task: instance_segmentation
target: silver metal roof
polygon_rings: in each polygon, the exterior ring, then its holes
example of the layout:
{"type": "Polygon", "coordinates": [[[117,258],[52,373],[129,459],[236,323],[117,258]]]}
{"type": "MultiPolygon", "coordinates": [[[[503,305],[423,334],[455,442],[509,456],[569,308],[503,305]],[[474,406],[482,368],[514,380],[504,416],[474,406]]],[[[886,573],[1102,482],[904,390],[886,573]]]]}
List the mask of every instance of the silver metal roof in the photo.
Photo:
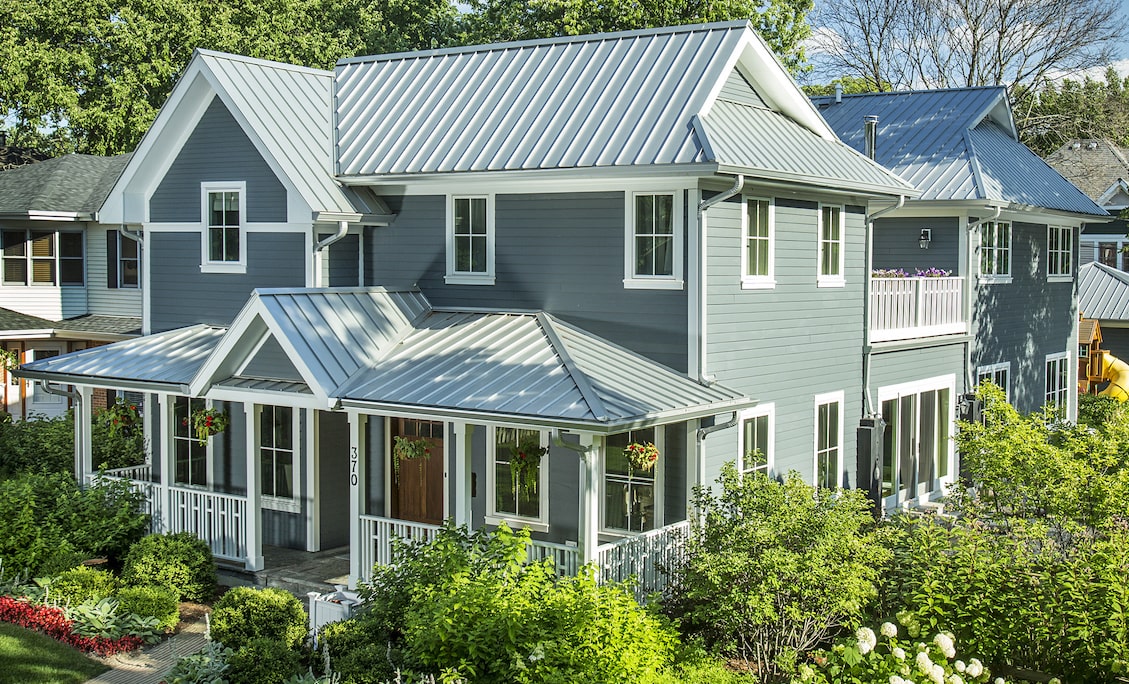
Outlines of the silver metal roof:
{"type": "Polygon", "coordinates": [[[1078,282],[1078,308],[1082,315],[1089,319],[1129,321],[1129,274],[1097,262],[1090,262],[1079,267],[1078,282]]]}
{"type": "Polygon", "coordinates": [[[1001,86],[851,95],[843,95],[840,104],[831,97],[813,98],[821,113],[845,143],[860,151],[864,149],[864,117],[871,115],[879,117],[875,160],[921,190],[921,200],[979,200],[1003,202],[1102,217],[1107,213],[1017,140],[1005,89],[1001,86]]]}
{"type": "Polygon", "coordinates": [[[129,388],[141,383],[169,388],[186,387],[210,353],[215,349],[225,330],[210,326],[199,325],[127,340],[25,364],[14,371],[15,375],[33,379],[43,379],[66,382],[70,379],[82,379],[79,384],[109,387],[129,388]]]}

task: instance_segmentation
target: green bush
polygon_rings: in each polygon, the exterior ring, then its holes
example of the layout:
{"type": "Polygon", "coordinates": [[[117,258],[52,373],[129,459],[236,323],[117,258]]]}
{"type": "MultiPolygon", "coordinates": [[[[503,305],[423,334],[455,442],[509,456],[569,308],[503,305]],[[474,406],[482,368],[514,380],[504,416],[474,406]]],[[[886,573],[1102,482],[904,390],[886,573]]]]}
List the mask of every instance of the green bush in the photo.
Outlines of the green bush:
{"type": "Polygon", "coordinates": [[[111,573],[84,566],[79,566],[63,572],[51,580],[49,591],[50,600],[57,603],[80,603],[93,600],[95,601],[114,596],[118,588],[118,579],[111,573]]]}
{"type": "Polygon", "coordinates": [[[188,532],[146,536],[133,546],[125,558],[122,574],[123,581],[129,586],[162,585],[179,590],[179,600],[192,601],[206,601],[216,593],[216,569],[212,555],[207,543],[188,532]]]}
{"type": "Polygon", "coordinates": [[[298,652],[273,639],[267,638],[254,638],[245,643],[228,660],[230,667],[227,678],[240,684],[284,684],[292,677],[300,673],[302,669],[302,658],[298,652]]]}
{"type": "Polygon", "coordinates": [[[209,643],[199,652],[180,658],[166,676],[164,681],[168,684],[228,684],[226,677],[230,670],[229,660],[233,655],[233,650],[213,641],[209,643]]]}
{"type": "Polygon", "coordinates": [[[255,589],[247,587],[237,587],[224,594],[214,605],[211,620],[211,635],[213,639],[237,650],[248,644],[253,640],[262,638],[273,639],[290,648],[298,648],[307,635],[307,616],[298,599],[288,592],[276,588],[255,589]]]}
{"type": "Polygon", "coordinates": [[[179,622],[180,615],[177,592],[169,587],[160,585],[146,585],[148,586],[129,587],[119,590],[116,595],[121,611],[154,618],[158,621],[158,629],[167,633],[173,631],[179,622]]]}
{"type": "Polygon", "coordinates": [[[5,479],[28,473],[70,473],[73,477],[75,440],[72,417],[69,411],[66,415],[50,419],[43,417],[31,420],[12,420],[10,416],[0,422],[0,479],[5,479]]]}

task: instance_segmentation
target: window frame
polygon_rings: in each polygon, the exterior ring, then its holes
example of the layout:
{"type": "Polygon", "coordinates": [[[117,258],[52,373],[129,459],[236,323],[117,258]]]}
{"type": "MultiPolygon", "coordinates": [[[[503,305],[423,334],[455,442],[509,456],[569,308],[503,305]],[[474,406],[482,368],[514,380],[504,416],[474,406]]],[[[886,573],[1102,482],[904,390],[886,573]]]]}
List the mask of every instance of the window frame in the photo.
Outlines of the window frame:
{"type": "Polygon", "coordinates": [[[1011,221],[987,221],[980,225],[980,253],[978,261],[979,281],[986,282],[1010,283],[1012,279],[1012,248],[1014,232],[1014,227],[1011,221]],[[1000,236],[998,231],[1002,227],[1006,227],[1007,235],[1006,244],[998,244],[1000,236]],[[988,244],[985,239],[989,228],[993,231],[993,244],[988,244]],[[1000,259],[1006,260],[1006,270],[1001,270],[1000,259]],[[986,268],[991,264],[991,269],[986,268]]]}
{"type": "Polygon", "coordinates": [[[255,435],[257,454],[260,460],[260,477],[259,490],[261,507],[273,510],[297,513],[301,511],[302,495],[300,488],[300,451],[301,437],[299,431],[299,419],[300,409],[285,405],[261,404],[256,406],[255,417],[255,435]],[[264,448],[275,452],[289,451],[291,458],[291,471],[290,484],[293,497],[286,497],[266,494],[263,478],[265,474],[262,463],[264,448]],[[276,446],[265,447],[262,440],[262,425],[267,408],[274,410],[283,409],[290,411],[291,445],[289,449],[281,449],[276,446]]]}
{"type": "Polygon", "coordinates": [[[201,182],[201,273],[246,273],[248,245],[247,241],[248,225],[246,182],[201,182]],[[217,193],[238,193],[239,210],[238,238],[239,242],[239,258],[235,260],[211,260],[210,255],[210,235],[212,226],[210,220],[210,196],[217,193]]]}
{"type": "Polygon", "coordinates": [[[978,366],[976,370],[976,380],[975,385],[978,387],[985,378],[991,380],[1004,391],[1006,400],[1011,404],[1011,398],[1010,394],[1011,390],[1011,361],[978,366]],[[1003,385],[996,381],[1002,372],[1005,381],[1003,385]]]}
{"type": "Polygon", "coordinates": [[[142,250],[140,242],[124,235],[119,229],[115,231],[117,242],[116,263],[117,289],[140,289],[141,285],[141,268],[142,250]],[[128,262],[136,262],[137,283],[133,284],[126,283],[124,279],[125,268],[122,266],[128,262]],[[128,258],[123,256],[123,245],[127,243],[132,243],[136,250],[136,257],[128,258]]]}
{"type": "MultiPolygon", "coordinates": [[[[484,194],[449,194],[446,199],[446,232],[445,240],[446,262],[445,283],[463,285],[494,285],[496,277],[495,249],[496,245],[495,220],[495,196],[492,192],[484,194]],[[455,203],[461,200],[483,200],[485,204],[485,219],[486,267],[485,272],[460,271],[456,270],[455,203]]],[[[469,236],[474,237],[473,231],[469,236]]]]}
{"type": "MultiPolygon", "coordinates": [[[[600,456],[599,477],[599,500],[598,513],[599,535],[614,537],[628,537],[641,535],[649,531],[661,528],[665,524],[664,493],[665,469],[665,459],[663,455],[666,449],[665,426],[660,425],[655,427],[627,431],[629,445],[632,439],[631,433],[650,429],[654,430],[654,443],[661,455],[652,470],[654,476],[650,484],[653,489],[654,522],[651,530],[632,530],[608,527],[606,523],[606,506],[608,483],[607,458],[607,437],[604,441],[600,456]]],[[[617,472],[614,477],[622,478],[617,472]]]]}
{"type": "Polygon", "coordinates": [[[819,479],[819,465],[822,454],[834,450],[836,460],[834,469],[836,486],[832,489],[842,488],[842,480],[844,464],[844,412],[845,392],[841,390],[815,395],[813,402],[814,406],[813,439],[813,485],[817,487],[823,486],[819,479]],[[834,447],[820,449],[821,423],[820,408],[833,404],[837,404],[837,424],[831,431],[837,440],[834,447]]]}
{"type": "MultiPolygon", "coordinates": [[[[684,252],[685,228],[683,190],[645,190],[625,193],[624,277],[623,284],[625,289],[657,289],[680,290],[685,288],[684,273],[684,252]],[[672,266],[670,275],[655,275],[639,274],[635,273],[636,251],[636,210],[637,198],[644,196],[670,196],[672,200],[671,218],[672,266]]],[[[658,235],[656,232],[647,235],[658,235]]]]}
{"type": "Polygon", "coordinates": [[[1072,282],[1074,270],[1074,254],[1075,232],[1073,226],[1066,226],[1048,225],[1047,250],[1047,278],[1049,282],[1072,282]],[[1065,241],[1065,249],[1062,247],[1065,241]]]}
{"type": "Polygon", "coordinates": [[[844,205],[837,205],[820,203],[818,207],[816,235],[817,239],[817,287],[844,287],[846,283],[845,270],[846,235],[846,213],[844,205]],[[824,255],[828,245],[836,244],[838,247],[837,274],[824,273],[824,255]],[[825,238],[824,228],[828,222],[826,212],[837,212],[839,233],[837,239],[825,238]]]}
{"type": "Polygon", "coordinates": [[[1052,401],[1052,395],[1061,395],[1061,401],[1055,401],[1056,411],[1060,417],[1066,417],[1069,411],[1070,389],[1071,385],[1070,376],[1070,362],[1069,353],[1065,351],[1046,355],[1044,367],[1045,378],[1044,406],[1050,405],[1052,401]],[[1055,375],[1061,379],[1062,383],[1060,387],[1051,388],[1052,374],[1052,365],[1062,366],[1054,370],[1055,375]]]}
{"type": "Polygon", "coordinates": [[[738,413],[738,430],[737,469],[743,476],[762,469],[769,477],[774,476],[775,472],[774,454],[775,450],[775,403],[761,404],[738,413]],[[766,440],[767,446],[766,461],[763,466],[754,466],[750,467],[744,462],[748,447],[746,440],[746,422],[766,418],[766,440]]]}
{"type": "MultiPolygon", "coordinates": [[[[484,519],[486,523],[495,526],[503,522],[516,530],[526,526],[532,531],[544,533],[549,532],[549,462],[550,454],[546,453],[539,466],[538,502],[539,512],[537,517],[526,516],[497,509],[496,500],[497,475],[496,470],[498,464],[497,453],[498,426],[489,426],[487,433],[487,506],[484,519]]],[[[549,431],[526,427],[517,427],[515,429],[539,433],[541,447],[550,447],[549,431]]]]}
{"type": "Polygon", "coordinates": [[[86,269],[88,251],[85,231],[29,228],[4,228],[0,233],[0,286],[19,287],[85,287],[87,278],[86,269]],[[22,253],[10,255],[4,253],[3,238],[4,234],[23,234],[19,243],[22,253]],[[78,261],[81,280],[63,282],[64,263],[76,261],[78,261]],[[80,254],[76,256],[63,256],[63,235],[77,237],[80,254]],[[8,262],[19,262],[23,264],[24,278],[22,282],[6,279],[8,262]],[[47,236],[51,254],[44,256],[36,256],[33,249],[34,235],[38,237],[47,236]],[[50,263],[51,281],[36,281],[34,265],[38,262],[50,263]]]}
{"type": "Polygon", "coordinates": [[[741,289],[773,289],[776,285],[774,264],[776,239],[775,232],[775,203],[773,199],[762,197],[746,196],[743,201],[741,235],[741,289]],[[749,252],[750,244],[754,240],[764,240],[767,256],[767,272],[763,274],[750,274],[749,252]],[[752,203],[763,204],[767,218],[767,235],[763,238],[759,236],[751,236],[750,210],[752,203]]]}
{"type": "Polygon", "coordinates": [[[212,460],[211,456],[212,436],[209,436],[204,445],[200,445],[192,431],[191,418],[194,402],[206,408],[212,407],[212,401],[200,398],[181,395],[171,395],[168,405],[168,417],[170,429],[168,434],[171,453],[168,462],[170,466],[169,483],[175,486],[209,488],[212,481],[212,460]],[[188,444],[189,464],[189,482],[178,481],[178,452],[177,447],[178,441],[184,441],[188,444]],[[204,480],[203,484],[192,482],[191,463],[192,452],[194,448],[203,450],[204,468],[204,480]],[[177,419],[177,404],[183,400],[187,402],[187,415],[190,422],[186,425],[181,425],[177,419]],[[184,434],[179,434],[182,427],[186,429],[184,434]]]}

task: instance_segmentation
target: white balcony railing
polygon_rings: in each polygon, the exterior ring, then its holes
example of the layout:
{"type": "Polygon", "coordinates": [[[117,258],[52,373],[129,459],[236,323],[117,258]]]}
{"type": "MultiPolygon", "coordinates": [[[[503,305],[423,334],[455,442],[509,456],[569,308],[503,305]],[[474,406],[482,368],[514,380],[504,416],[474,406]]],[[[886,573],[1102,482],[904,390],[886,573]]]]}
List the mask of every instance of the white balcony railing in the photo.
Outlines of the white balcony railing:
{"type": "Polygon", "coordinates": [[[665,588],[667,578],[664,568],[672,568],[684,558],[685,537],[689,530],[689,522],[683,521],[635,536],[598,546],[596,550],[596,562],[599,567],[601,581],[623,581],[634,575],[637,579],[636,596],[641,599],[651,592],[660,592],[665,588]]]}
{"type": "Polygon", "coordinates": [[[870,293],[870,340],[876,342],[910,339],[942,335],[961,334],[967,332],[967,325],[963,315],[963,278],[957,276],[942,277],[871,278],[870,293]]]}

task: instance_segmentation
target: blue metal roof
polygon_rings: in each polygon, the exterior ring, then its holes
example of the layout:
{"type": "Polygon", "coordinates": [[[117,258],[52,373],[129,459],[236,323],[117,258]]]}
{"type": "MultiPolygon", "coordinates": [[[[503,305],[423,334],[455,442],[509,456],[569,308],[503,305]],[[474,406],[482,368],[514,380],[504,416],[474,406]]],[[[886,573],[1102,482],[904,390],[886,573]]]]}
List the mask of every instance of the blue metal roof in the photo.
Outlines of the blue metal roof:
{"type": "Polygon", "coordinates": [[[1097,262],[1091,262],[1080,266],[1078,277],[1078,311],[1088,319],[1125,321],[1129,320],[1129,274],[1097,262]]]}

